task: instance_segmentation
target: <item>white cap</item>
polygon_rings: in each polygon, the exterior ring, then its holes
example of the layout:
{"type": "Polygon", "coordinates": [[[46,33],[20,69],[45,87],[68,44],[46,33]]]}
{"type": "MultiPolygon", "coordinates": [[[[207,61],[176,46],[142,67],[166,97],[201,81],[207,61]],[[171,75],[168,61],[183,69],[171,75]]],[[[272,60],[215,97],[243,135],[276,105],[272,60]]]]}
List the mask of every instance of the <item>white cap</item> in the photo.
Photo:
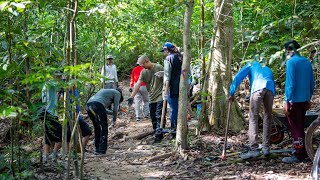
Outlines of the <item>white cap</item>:
{"type": "Polygon", "coordinates": [[[112,55],[108,55],[107,58],[108,59],[113,59],[113,56],[112,55]]]}

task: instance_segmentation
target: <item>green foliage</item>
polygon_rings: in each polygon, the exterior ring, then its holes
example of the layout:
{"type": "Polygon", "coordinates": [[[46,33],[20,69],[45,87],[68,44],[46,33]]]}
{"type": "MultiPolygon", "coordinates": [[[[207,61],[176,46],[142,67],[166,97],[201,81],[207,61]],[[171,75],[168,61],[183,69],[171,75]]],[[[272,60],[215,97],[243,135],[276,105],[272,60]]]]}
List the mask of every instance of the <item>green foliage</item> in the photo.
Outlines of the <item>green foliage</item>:
{"type": "MultiPolygon", "coordinates": [[[[53,1],[42,0],[34,1],[13,0],[9,1],[0,1],[0,110],[1,119],[18,115],[22,121],[35,121],[38,108],[44,105],[40,101],[42,87],[46,83],[53,83],[62,88],[67,89],[72,86],[76,86],[81,92],[82,108],[92,93],[101,87],[101,77],[100,73],[105,57],[109,54],[113,54],[120,78],[127,78],[135,64],[139,55],[146,54],[154,62],[162,64],[165,57],[163,53],[159,52],[164,42],[169,41],[182,48],[183,42],[182,38],[183,30],[183,18],[186,2],[182,0],[112,0],[108,1],[94,0],[79,1],[78,11],[76,18],[76,39],[75,43],[77,58],[77,63],[68,63],[66,56],[67,45],[65,41],[68,35],[66,31],[68,27],[68,1],[57,0],[53,1]],[[57,78],[53,75],[58,71],[63,72],[63,77],[57,78]],[[27,92],[31,93],[29,99],[26,96],[27,92]]],[[[284,69],[281,65],[282,45],[286,40],[295,39],[302,45],[319,40],[320,26],[320,5],[317,0],[299,1],[297,5],[290,0],[281,1],[269,0],[234,1],[233,15],[235,28],[233,63],[232,69],[237,70],[242,64],[255,59],[269,65],[273,71],[277,82],[283,82],[284,69]]],[[[207,60],[210,50],[210,40],[213,35],[214,0],[205,0],[204,15],[204,28],[200,27],[201,7],[198,0],[195,4],[191,27],[192,39],[192,51],[193,63],[198,62],[200,55],[199,43],[200,32],[204,32],[205,40],[204,55],[207,60]]],[[[42,135],[41,125],[36,123],[32,128],[32,135],[42,135]]],[[[301,50],[301,54],[306,56],[310,50],[319,48],[317,44],[301,50]]],[[[20,176],[28,176],[28,172],[26,172],[20,176]]],[[[210,96],[206,93],[201,93],[202,96],[210,96]]]]}

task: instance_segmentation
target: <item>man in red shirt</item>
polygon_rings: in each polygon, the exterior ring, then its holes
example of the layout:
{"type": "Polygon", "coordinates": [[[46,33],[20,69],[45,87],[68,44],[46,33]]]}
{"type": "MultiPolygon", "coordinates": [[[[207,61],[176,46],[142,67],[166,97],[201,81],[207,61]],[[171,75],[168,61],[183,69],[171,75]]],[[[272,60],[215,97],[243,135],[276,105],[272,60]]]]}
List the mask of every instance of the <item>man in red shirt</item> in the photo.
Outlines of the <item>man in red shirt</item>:
{"type": "MultiPolygon", "coordinates": [[[[144,117],[147,118],[148,118],[150,113],[149,108],[149,95],[146,86],[147,85],[143,82],[142,82],[138,92],[134,98],[135,105],[135,109],[136,119],[138,121],[142,120],[144,117]],[[142,100],[143,102],[143,107],[142,104],[142,100]]],[[[132,88],[133,90],[135,84],[138,80],[141,72],[144,68],[143,67],[138,65],[139,66],[134,67],[131,74],[130,88],[129,91],[132,92],[132,88]]]]}

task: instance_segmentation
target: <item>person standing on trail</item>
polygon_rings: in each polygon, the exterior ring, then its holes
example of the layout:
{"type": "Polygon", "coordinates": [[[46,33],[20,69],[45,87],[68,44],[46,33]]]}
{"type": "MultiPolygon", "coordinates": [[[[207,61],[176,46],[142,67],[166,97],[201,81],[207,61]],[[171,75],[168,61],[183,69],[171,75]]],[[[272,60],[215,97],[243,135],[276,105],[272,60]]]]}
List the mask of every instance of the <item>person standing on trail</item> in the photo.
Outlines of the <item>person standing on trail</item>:
{"type": "Polygon", "coordinates": [[[248,76],[250,83],[251,90],[250,94],[249,115],[249,129],[248,134],[249,136],[250,150],[246,153],[240,155],[242,159],[254,158],[260,155],[259,144],[257,143],[258,137],[258,123],[259,115],[261,104],[263,104],[264,108],[263,130],[262,145],[262,151],[265,156],[270,155],[270,136],[271,132],[272,110],[273,102],[275,94],[275,86],[274,79],[272,71],[268,66],[262,65],[256,61],[252,61],[254,62],[250,62],[240,69],[240,70],[235,76],[230,86],[230,95],[228,99],[231,103],[234,99],[234,95],[239,85],[240,85],[244,78],[248,76]]]}
{"type": "Polygon", "coordinates": [[[108,55],[107,58],[108,62],[102,66],[101,75],[104,77],[100,80],[104,83],[104,88],[107,89],[114,89],[118,87],[118,82],[117,69],[115,64],[113,64],[113,57],[112,55],[108,55]],[[107,80],[103,79],[106,78],[107,80]]]}
{"type": "Polygon", "coordinates": [[[164,63],[164,74],[163,83],[164,85],[162,94],[163,100],[168,100],[168,102],[170,106],[170,120],[171,124],[172,132],[171,134],[173,139],[175,138],[176,134],[178,111],[179,89],[182,61],[182,56],[179,51],[177,47],[175,47],[172,43],[168,42],[165,42],[162,48],[161,52],[163,52],[166,56],[164,63]],[[167,82],[168,84],[168,92],[165,92],[165,88],[167,82]]]}
{"type": "Polygon", "coordinates": [[[117,117],[119,105],[123,100],[122,92],[121,89],[117,88],[115,89],[102,89],[89,99],[86,106],[86,110],[92,122],[94,127],[95,141],[95,149],[96,147],[95,153],[96,155],[105,154],[107,149],[108,131],[107,113],[108,114],[113,116],[112,124],[114,127],[117,117]],[[112,110],[106,109],[111,106],[113,103],[113,110],[112,110]]]}
{"type": "MultiPolygon", "coordinates": [[[[149,96],[148,91],[146,87],[146,83],[142,82],[138,91],[134,98],[135,105],[135,109],[136,119],[138,121],[142,120],[144,118],[149,118],[149,112],[150,114],[149,105],[149,96]],[[141,109],[142,103],[143,100],[143,106],[141,109]]],[[[139,66],[134,67],[131,74],[130,88],[129,91],[130,92],[132,93],[133,89],[139,78],[141,73],[144,68],[138,64],[137,65],[139,66]]]]}
{"type": "MultiPolygon", "coordinates": [[[[41,109],[40,116],[39,114],[39,119],[40,119],[44,120],[45,128],[45,133],[43,151],[43,162],[47,162],[49,157],[50,147],[54,146],[53,149],[53,157],[56,158],[58,153],[58,150],[61,148],[62,144],[62,126],[59,122],[58,117],[58,104],[59,90],[57,86],[59,84],[55,81],[54,80],[46,82],[42,90],[42,102],[45,103],[45,107],[41,109]]],[[[59,79],[61,73],[56,71],[54,75],[55,79],[59,79]]]]}
{"type": "MultiPolygon", "coordinates": [[[[152,63],[146,55],[141,55],[143,56],[139,57],[137,63],[145,69],[141,72],[141,73],[139,78],[135,85],[133,90],[128,100],[129,104],[129,105],[133,103],[133,99],[139,90],[140,87],[143,82],[146,83],[147,89],[149,93],[150,103],[149,102],[150,116],[152,121],[153,129],[155,133],[155,139],[154,143],[160,143],[163,138],[163,134],[161,133],[157,133],[157,130],[160,129],[160,125],[163,105],[162,95],[163,81],[163,75],[159,74],[159,72],[163,72],[163,66],[159,64],[153,63],[152,63]]],[[[163,125],[165,125],[165,122],[163,122],[163,125]]]]}
{"type": "Polygon", "coordinates": [[[281,160],[286,163],[296,163],[301,162],[307,158],[308,158],[307,151],[306,153],[304,138],[305,140],[304,124],[306,111],[310,108],[310,100],[313,94],[315,85],[313,71],[312,66],[310,62],[307,58],[301,56],[297,51],[300,47],[297,41],[293,40],[284,43],[285,53],[288,59],[286,63],[286,70],[285,93],[284,103],[283,106],[283,110],[287,117],[288,123],[288,128],[291,134],[295,151],[293,155],[289,157],[285,157],[281,160]]]}

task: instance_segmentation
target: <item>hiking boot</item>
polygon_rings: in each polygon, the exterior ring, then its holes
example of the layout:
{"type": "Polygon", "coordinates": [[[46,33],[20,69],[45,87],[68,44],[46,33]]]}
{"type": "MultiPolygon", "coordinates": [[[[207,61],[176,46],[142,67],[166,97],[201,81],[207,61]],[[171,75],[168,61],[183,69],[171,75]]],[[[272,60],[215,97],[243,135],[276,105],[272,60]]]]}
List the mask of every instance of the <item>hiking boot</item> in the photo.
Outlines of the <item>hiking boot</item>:
{"type": "Polygon", "coordinates": [[[284,157],[282,160],[282,162],[286,163],[290,163],[288,164],[293,163],[299,163],[303,161],[301,160],[300,160],[294,155],[293,155],[289,157],[284,157]]]}
{"type": "Polygon", "coordinates": [[[270,156],[270,148],[262,148],[263,155],[266,157],[270,156]]]}
{"type": "Polygon", "coordinates": [[[156,133],[155,135],[155,139],[153,143],[154,144],[160,143],[161,142],[163,138],[163,134],[158,134],[156,133]]]}
{"type": "Polygon", "coordinates": [[[247,159],[254,158],[260,156],[260,151],[258,150],[251,150],[246,153],[240,155],[241,159],[247,159]]]}

